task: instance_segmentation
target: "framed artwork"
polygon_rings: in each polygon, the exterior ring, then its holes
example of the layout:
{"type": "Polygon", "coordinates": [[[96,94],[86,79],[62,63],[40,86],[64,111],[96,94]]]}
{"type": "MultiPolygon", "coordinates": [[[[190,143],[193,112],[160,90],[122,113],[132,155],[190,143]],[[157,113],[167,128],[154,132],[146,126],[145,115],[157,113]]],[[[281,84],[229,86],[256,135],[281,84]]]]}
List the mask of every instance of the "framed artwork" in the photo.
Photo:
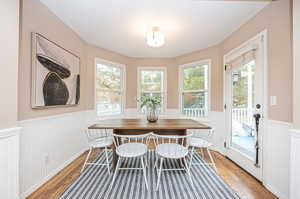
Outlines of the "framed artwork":
{"type": "Polygon", "coordinates": [[[80,96],[80,58],[49,40],[43,36],[37,33],[32,33],[32,108],[44,108],[60,106],[70,106],[79,104],[80,96]]]}

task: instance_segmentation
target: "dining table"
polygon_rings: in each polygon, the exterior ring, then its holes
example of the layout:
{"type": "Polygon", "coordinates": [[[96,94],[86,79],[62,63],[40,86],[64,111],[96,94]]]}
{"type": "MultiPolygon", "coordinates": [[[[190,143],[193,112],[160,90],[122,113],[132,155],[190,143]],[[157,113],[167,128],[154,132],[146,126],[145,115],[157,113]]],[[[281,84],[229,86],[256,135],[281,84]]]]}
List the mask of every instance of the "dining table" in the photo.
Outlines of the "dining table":
{"type": "MultiPolygon", "coordinates": [[[[145,119],[135,118],[137,119],[111,119],[101,120],[97,122],[97,123],[87,128],[92,129],[112,129],[114,134],[127,135],[137,135],[152,132],[156,134],[163,135],[186,135],[188,129],[198,130],[200,129],[209,130],[212,128],[209,126],[192,119],[159,119],[155,122],[149,122],[145,119]]],[[[115,146],[113,144],[112,148],[113,154],[112,167],[115,168],[118,158],[116,152],[115,146]]]]}

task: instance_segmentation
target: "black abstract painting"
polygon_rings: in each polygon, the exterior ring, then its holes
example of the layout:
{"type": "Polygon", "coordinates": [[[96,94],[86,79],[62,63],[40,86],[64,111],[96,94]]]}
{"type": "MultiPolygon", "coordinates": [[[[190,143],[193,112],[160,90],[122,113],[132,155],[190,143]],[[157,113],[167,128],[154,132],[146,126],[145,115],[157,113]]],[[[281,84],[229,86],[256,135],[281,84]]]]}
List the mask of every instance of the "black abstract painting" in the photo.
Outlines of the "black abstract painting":
{"type": "Polygon", "coordinates": [[[32,107],[35,108],[56,106],[67,105],[74,105],[79,104],[80,96],[80,61],[79,57],[78,57],[40,35],[36,33],[32,33],[32,44],[33,48],[32,53],[32,72],[33,83],[32,94],[32,107]]]}

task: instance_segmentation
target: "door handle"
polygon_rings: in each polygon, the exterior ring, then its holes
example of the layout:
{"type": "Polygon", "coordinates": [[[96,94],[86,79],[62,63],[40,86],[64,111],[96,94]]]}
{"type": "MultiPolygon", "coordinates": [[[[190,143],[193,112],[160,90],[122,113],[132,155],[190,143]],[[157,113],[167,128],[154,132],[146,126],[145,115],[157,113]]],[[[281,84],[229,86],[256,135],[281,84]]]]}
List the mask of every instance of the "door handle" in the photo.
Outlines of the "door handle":
{"type": "Polygon", "coordinates": [[[261,116],[261,114],[257,113],[253,115],[254,119],[255,119],[255,123],[256,137],[255,148],[256,152],[256,156],[255,163],[254,165],[258,168],[260,167],[259,162],[259,151],[260,149],[258,140],[259,128],[259,124],[261,116]]]}

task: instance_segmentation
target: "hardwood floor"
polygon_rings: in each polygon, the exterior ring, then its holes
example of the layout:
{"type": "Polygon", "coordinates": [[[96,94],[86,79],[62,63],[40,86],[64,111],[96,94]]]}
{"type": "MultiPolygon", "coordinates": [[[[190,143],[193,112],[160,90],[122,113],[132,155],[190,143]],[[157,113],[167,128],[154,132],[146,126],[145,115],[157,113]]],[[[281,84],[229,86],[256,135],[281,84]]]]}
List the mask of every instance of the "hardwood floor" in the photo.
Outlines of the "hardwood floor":
{"type": "MultiPolygon", "coordinates": [[[[246,172],[222,155],[214,151],[214,155],[219,175],[235,190],[242,199],[277,199],[277,197],[275,196],[265,188],[254,178],[246,172]]],[[[78,176],[79,176],[81,167],[87,154],[88,153],[84,153],[69,165],[61,171],[55,176],[47,182],[36,191],[26,199],[57,199],[78,176]]],[[[207,159],[207,153],[205,156],[207,159]]],[[[92,154],[95,155],[96,153],[92,154]]]]}

